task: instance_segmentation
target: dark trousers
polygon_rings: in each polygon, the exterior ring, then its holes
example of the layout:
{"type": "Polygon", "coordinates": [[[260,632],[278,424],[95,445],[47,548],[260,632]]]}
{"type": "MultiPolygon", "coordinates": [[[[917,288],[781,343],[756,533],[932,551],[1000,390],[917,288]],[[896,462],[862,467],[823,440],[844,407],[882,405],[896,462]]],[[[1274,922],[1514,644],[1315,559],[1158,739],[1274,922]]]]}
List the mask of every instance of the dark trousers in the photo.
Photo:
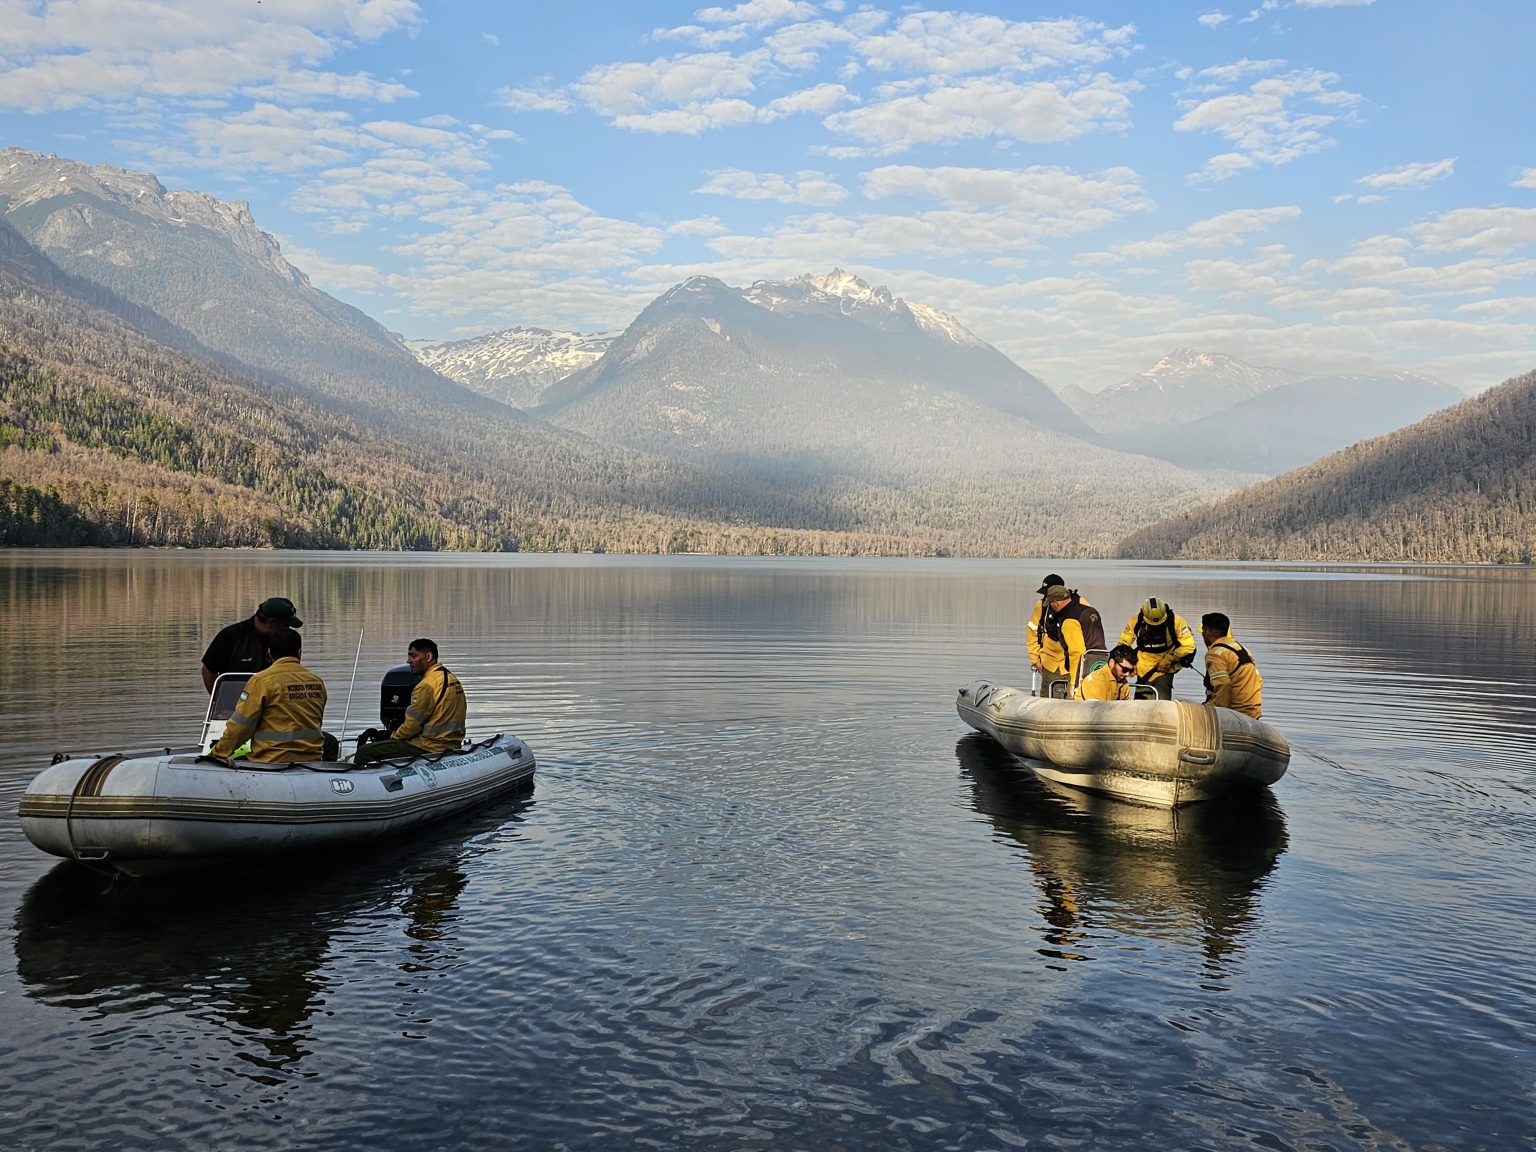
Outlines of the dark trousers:
{"type": "Polygon", "coordinates": [[[421,755],[422,750],[406,740],[386,739],[370,743],[358,749],[353,758],[353,763],[359,765],[375,762],[380,760],[421,755]]]}

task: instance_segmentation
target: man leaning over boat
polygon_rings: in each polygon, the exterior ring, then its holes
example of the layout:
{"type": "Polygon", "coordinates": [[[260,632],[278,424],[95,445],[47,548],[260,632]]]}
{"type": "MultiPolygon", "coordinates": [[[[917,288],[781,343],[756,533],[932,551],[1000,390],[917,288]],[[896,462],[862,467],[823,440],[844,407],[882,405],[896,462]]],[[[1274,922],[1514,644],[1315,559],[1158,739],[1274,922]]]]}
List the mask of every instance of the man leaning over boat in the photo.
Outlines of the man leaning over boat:
{"type": "Polygon", "coordinates": [[[438,661],[438,646],[432,639],[421,638],[410,642],[407,653],[407,662],[412,672],[421,677],[414,689],[404,720],[387,738],[360,747],[352,759],[356,765],[390,758],[447,752],[461,748],[465,737],[467,703],[463,688],[457,677],[438,661]]]}
{"type": "Polygon", "coordinates": [[[1207,647],[1205,676],[1206,704],[1228,708],[1255,718],[1261,717],[1262,678],[1250,652],[1231,635],[1229,617],[1223,613],[1213,612],[1201,616],[1201,633],[1207,647]]]}
{"type": "Polygon", "coordinates": [[[1145,601],[1136,614],[1129,621],[1119,637],[1120,643],[1134,646],[1138,654],[1138,683],[1150,685],[1160,699],[1171,699],[1173,679],[1177,672],[1191,664],[1196,655],[1196,644],[1190,625],[1164,601],[1155,596],[1145,601]]]}
{"type": "Polygon", "coordinates": [[[200,673],[205,690],[211,694],[217,677],[229,673],[253,673],[270,666],[269,639],[277,630],[302,628],[303,621],[297,617],[294,604],[287,597],[270,597],[262,602],[251,617],[236,622],[220,630],[208,646],[202,658],[200,673]]]}
{"type": "Polygon", "coordinates": [[[208,754],[227,760],[249,739],[251,749],[244,759],[260,763],[292,763],[336,758],[334,750],[327,758],[327,740],[322,728],[327,692],[322,679],[300,663],[302,641],[299,632],[281,627],[266,638],[272,664],[251,676],[221,736],[208,754]]]}
{"type": "MultiPolygon", "coordinates": [[[[1102,623],[1098,612],[1081,599],[1077,591],[1058,584],[1047,588],[1044,597],[1046,609],[1040,630],[1063,651],[1064,661],[1061,678],[1067,681],[1066,695],[1071,696],[1076,690],[1082,656],[1088,651],[1105,647],[1102,623]]],[[[1042,680],[1042,692],[1048,692],[1042,680]]]]}

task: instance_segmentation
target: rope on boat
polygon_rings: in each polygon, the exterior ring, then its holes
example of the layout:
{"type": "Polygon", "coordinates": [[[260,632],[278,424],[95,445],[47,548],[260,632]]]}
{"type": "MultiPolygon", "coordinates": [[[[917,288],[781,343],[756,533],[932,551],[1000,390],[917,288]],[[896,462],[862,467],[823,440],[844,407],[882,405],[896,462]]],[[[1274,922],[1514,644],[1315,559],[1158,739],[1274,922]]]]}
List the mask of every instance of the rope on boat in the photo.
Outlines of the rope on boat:
{"type": "Polygon", "coordinates": [[[71,793],[65,817],[66,838],[73,859],[84,866],[110,876],[114,870],[108,867],[99,867],[98,862],[106,859],[105,854],[93,857],[83,856],[73,837],[72,817],[76,799],[83,795],[95,797],[100,795],[105,779],[115,767],[126,759],[125,754],[112,754],[99,759],[82,773],[71,793]]]}

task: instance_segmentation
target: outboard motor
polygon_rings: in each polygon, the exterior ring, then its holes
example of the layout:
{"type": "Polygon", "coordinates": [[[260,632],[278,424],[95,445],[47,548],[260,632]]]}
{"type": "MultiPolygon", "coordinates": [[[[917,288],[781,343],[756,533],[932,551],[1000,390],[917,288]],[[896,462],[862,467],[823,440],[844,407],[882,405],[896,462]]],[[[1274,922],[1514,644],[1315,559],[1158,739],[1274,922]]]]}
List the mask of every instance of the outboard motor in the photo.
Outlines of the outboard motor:
{"type": "Polygon", "coordinates": [[[421,676],[411,670],[409,664],[399,664],[386,671],[381,686],[381,703],[380,718],[386,736],[404,722],[414,687],[421,681],[421,676]]]}

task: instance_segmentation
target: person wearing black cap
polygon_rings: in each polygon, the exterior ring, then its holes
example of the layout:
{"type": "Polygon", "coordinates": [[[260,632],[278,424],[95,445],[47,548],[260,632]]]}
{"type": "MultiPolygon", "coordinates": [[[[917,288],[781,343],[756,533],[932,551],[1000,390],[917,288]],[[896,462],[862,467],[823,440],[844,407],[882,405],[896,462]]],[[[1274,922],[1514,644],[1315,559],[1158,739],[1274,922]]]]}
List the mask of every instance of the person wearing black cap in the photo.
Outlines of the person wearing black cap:
{"type": "Polygon", "coordinates": [[[302,627],[302,620],[298,618],[292,601],[285,597],[271,597],[261,602],[253,616],[223,628],[208,646],[202,658],[201,675],[205,690],[211,693],[217,676],[227,673],[253,673],[268,667],[272,662],[268,652],[269,637],[278,629],[297,629],[302,627]]]}
{"type": "Polygon", "coordinates": [[[1058,670],[1063,666],[1065,657],[1059,643],[1045,634],[1041,627],[1048,609],[1043,596],[1050,587],[1064,585],[1064,578],[1059,574],[1046,574],[1037,592],[1043,598],[1034,606],[1026,631],[1026,644],[1032,670],[1041,678],[1036,694],[1048,697],[1050,684],[1065,678],[1064,672],[1058,670]]]}

